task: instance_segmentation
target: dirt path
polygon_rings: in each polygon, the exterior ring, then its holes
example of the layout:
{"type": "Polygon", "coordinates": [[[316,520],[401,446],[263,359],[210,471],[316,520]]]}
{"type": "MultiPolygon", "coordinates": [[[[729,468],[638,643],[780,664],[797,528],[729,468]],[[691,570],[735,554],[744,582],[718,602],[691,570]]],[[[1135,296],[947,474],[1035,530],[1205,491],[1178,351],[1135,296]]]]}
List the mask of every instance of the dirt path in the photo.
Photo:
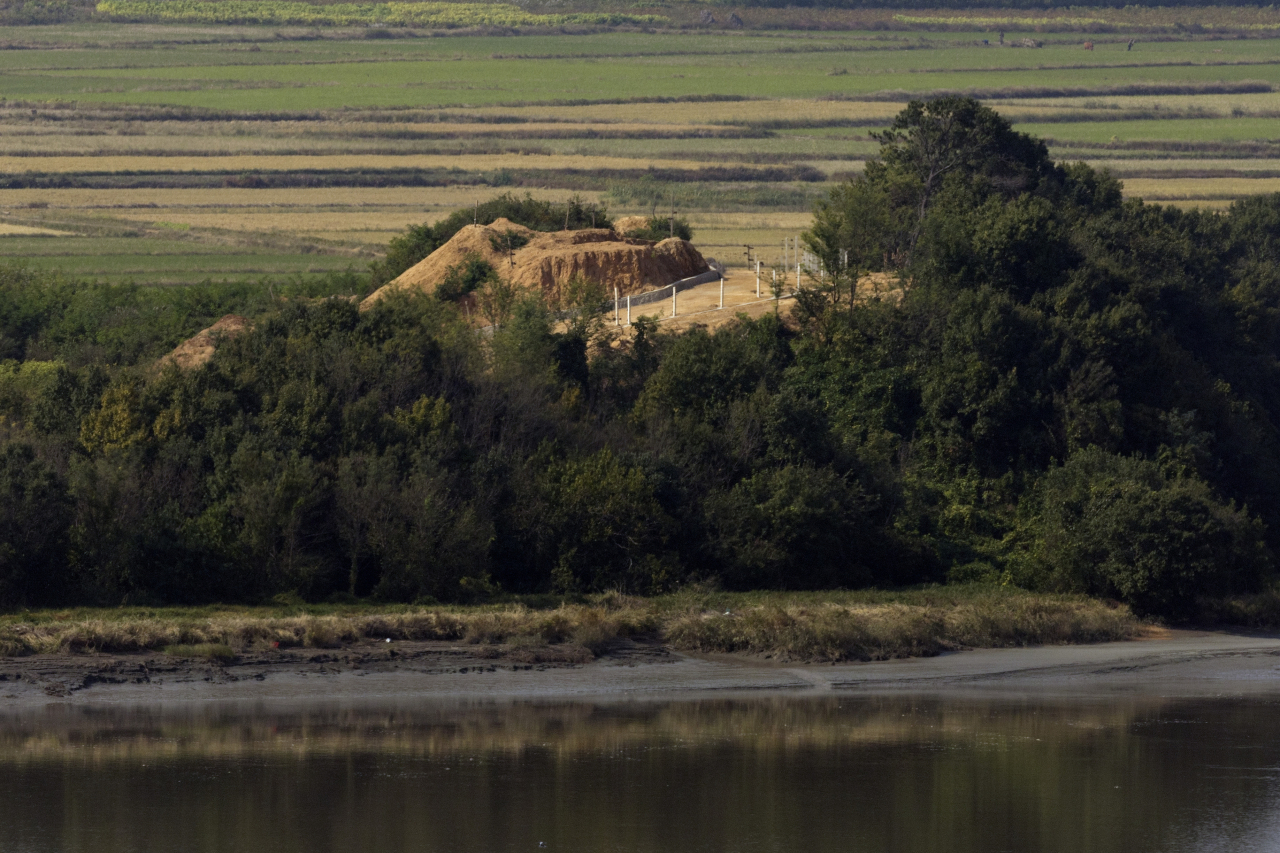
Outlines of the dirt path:
{"type": "MultiPolygon", "coordinates": [[[[727,323],[742,312],[752,317],[758,317],[775,310],[775,302],[770,293],[767,274],[762,279],[759,297],[756,293],[756,279],[754,274],[741,270],[727,270],[724,278],[723,303],[721,303],[721,287],[718,281],[700,285],[676,295],[676,315],[672,317],[672,303],[670,299],[631,308],[631,321],[643,316],[655,317],[664,329],[683,330],[695,325],[714,327],[727,323]]],[[[628,334],[626,307],[624,299],[618,311],[617,321],[624,334],[628,334]]],[[[776,309],[784,313],[789,312],[794,297],[784,294],[776,304],[776,309]]]]}
{"type": "MultiPolygon", "coordinates": [[[[631,309],[631,320],[646,316],[655,318],[663,329],[681,331],[696,325],[714,328],[729,322],[740,313],[755,318],[776,311],[788,317],[794,303],[794,276],[788,279],[782,295],[776,301],[771,294],[769,272],[762,273],[757,291],[757,278],[752,271],[731,269],[725,271],[723,289],[719,281],[702,284],[676,295],[674,310],[671,298],[631,309]]],[[[885,274],[877,273],[864,277],[859,284],[859,298],[882,298],[895,299],[901,296],[895,279],[885,274]]],[[[616,323],[623,335],[631,334],[624,299],[618,309],[616,323]]],[[[611,314],[606,320],[613,322],[614,318],[611,314]]]]}
{"type": "Polygon", "coordinates": [[[653,643],[627,643],[592,661],[579,650],[563,649],[559,658],[523,659],[499,648],[445,643],[365,643],[340,650],[286,649],[245,655],[228,664],[170,658],[162,654],[45,656],[0,660],[0,702],[9,709],[47,705],[156,704],[201,702],[322,701],[363,702],[457,699],[655,698],[741,692],[833,693],[989,693],[1067,696],[1133,694],[1169,697],[1280,694],[1280,637],[1204,632],[1171,632],[1159,639],[1094,645],[965,651],[932,658],[840,665],[799,665],[733,656],[696,656],[680,654],[653,643]]]}

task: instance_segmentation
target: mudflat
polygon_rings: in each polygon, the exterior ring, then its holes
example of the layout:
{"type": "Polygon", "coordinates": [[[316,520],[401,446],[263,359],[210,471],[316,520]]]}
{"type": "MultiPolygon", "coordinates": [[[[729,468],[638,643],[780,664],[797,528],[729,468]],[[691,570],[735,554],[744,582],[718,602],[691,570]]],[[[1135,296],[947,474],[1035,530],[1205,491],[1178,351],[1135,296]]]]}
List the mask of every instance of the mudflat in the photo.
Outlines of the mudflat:
{"type": "Polygon", "coordinates": [[[961,651],[927,658],[844,664],[799,664],[735,655],[693,655],[675,652],[657,643],[626,642],[590,661],[575,658],[518,660],[485,646],[436,642],[366,642],[336,650],[279,649],[242,655],[229,662],[182,659],[156,653],[121,655],[45,655],[0,659],[0,704],[10,708],[67,703],[76,705],[327,701],[362,702],[475,699],[634,699],[753,692],[884,694],[889,693],[992,693],[1054,696],[1128,694],[1174,697],[1280,694],[1280,635],[1193,631],[1163,631],[1154,638],[1125,642],[961,651]]]}

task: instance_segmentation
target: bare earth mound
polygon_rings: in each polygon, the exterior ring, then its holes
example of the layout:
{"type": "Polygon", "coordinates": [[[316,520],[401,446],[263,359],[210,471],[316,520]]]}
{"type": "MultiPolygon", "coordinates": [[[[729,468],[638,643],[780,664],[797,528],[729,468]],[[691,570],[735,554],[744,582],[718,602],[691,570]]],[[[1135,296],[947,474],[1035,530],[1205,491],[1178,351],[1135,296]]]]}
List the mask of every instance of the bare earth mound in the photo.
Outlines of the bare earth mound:
{"type": "Polygon", "coordinates": [[[363,308],[393,291],[408,288],[430,292],[445,278],[450,267],[461,265],[471,256],[478,256],[489,262],[503,278],[524,289],[539,290],[551,298],[557,297],[559,287],[576,275],[604,286],[607,293],[632,294],[660,288],[676,281],[708,271],[708,263],[689,242],[676,238],[656,242],[621,236],[612,229],[588,229],[547,233],[535,231],[501,218],[488,226],[465,226],[449,242],[365,300],[363,308]]]}
{"type": "Polygon", "coordinates": [[[634,231],[642,231],[647,228],[649,221],[649,217],[639,216],[628,216],[620,218],[614,222],[614,230],[618,233],[624,235],[628,234],[634,231]]]}
{"type": "Polygon", "coordinates": [[[171,363],[184,370],[196,368],[204,365],[211,359],[221,341],[235,337],[252,328],[252,324],[244,317],[237,315],[226,315],[212,325],[181,344],[157,362],[159,368],[171,363]]]}

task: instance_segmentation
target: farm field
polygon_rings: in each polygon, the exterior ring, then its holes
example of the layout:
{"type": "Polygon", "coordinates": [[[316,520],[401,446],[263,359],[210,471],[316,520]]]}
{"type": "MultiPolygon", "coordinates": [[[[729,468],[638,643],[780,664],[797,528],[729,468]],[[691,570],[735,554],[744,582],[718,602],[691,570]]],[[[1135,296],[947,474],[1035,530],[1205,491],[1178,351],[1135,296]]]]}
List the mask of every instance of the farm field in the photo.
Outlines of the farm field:
{"type": "Polygon", "coordinates": [[[743,10],[740,27],[700,26],[690,7],[628,8],[627,15],[665,14],[669,23],[504,35],[407,29],[372,37],[369,28],[94,22],[5,28],[0,63],[0,255],[103,280],[163,284],[363,269],[397,233],[503,191],[605,202],[616,215],[675,209],[690,220],[702,251],[732,265],[742,262],[747,243],[768,252],[805,227],[812,204],[834,182],[859,171],[878,146],[872,136],[912,97],[950,91],[980,96],[1023,129],[1047,140],[1055,158],[1104,165],[1126,182],[1126,193],[1155,202],[1220,206],[1244,195],[1280,189],[1280,11],[1272,9],[1093,10],[1068,13],[743,10]]]}

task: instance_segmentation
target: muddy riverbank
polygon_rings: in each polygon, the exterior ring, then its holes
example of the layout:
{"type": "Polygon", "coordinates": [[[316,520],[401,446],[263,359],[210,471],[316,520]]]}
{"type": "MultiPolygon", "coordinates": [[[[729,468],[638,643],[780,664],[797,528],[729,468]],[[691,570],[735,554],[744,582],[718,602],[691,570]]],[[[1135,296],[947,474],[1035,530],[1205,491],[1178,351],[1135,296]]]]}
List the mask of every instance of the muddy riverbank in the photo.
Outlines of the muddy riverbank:
{"type": "Polygon", "coordinates": [[[100,655],[38,655],[0,660],[0,701],[10,707],[50,704],[235,702],[335,700],[346,702],[398,700],[487,699],[643,698],[745,691],[895,693],[999,692],[1056,695],[1139,692],[1165,696],[1214,696],[1280,693],[1280,636],[1211,632],[1171,631],[1146,640],[1100,644],[964,651],[925,658],[851,664],[796,664],[738,655],[693,655],[678,653],[655,642],[623,642],[595,659],[566,647],[553,655],[529,655],[481,645],[434,642],[366,642],[336,650],[280,649],[242,655],[230,661],[179,658],[159,653],[100,655]]]}

